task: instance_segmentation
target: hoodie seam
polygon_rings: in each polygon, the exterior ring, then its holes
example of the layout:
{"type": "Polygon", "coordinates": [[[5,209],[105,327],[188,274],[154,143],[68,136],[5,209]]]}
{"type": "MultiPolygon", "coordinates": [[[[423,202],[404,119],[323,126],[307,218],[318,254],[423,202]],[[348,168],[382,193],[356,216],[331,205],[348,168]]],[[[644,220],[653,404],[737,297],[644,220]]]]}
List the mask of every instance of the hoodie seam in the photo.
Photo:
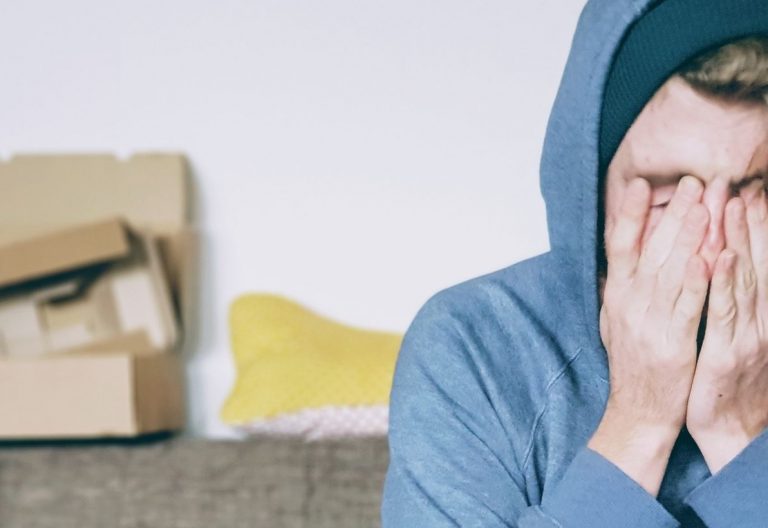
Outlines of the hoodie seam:
{"type": "Polygon", "coordinates": [[[548,382],[545,389],[544,402],[541,408],[537,414],[532,425],[529,440],[525,452],[521,468],[524,477],[525,477],[535,442],[536,434],[539,426],[544,415],[548,409],[551,391],[558,380],[559,381],[575,360],[578,359],[584,348],[580,347],[573,356],[569,358],[548,382]]]}

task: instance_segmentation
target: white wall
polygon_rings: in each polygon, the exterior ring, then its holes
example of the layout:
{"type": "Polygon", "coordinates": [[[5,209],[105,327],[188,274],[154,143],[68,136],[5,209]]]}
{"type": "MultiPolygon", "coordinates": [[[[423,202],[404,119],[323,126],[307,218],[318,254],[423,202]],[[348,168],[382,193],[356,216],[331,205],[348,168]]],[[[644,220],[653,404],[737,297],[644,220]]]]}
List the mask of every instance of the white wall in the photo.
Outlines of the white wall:
{"type": "Polygon", "coordinates": [[[0,156],[25,151],[112,151],[124,156],[138,150],[182,150],[194,166],[205,247],[200,344],[189,367],[192,431],[209,436],[232,436],[216,415],[233,379],[228,341],[227,308],[234,296],[254,290],[281,293],[341,322],[403,332],[419,307],[433,292],[548,249],[543,202],[538,191],[538,162],[547,118],[583,0],[500,1],[356,0],[194,0],[110,2],[91,0],[0,1],[0,156]]]}

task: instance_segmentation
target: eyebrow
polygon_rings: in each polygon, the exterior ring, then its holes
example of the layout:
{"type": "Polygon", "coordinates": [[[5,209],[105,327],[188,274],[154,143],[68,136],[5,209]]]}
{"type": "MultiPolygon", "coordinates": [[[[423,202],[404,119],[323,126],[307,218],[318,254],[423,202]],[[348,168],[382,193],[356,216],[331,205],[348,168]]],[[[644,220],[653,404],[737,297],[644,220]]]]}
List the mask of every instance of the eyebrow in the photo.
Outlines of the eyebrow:
{"type": "MultiPolygon", "coordinates": [[[[644,179],[648,180],[651,185],[660,185],[677,183],[681,179],[689,173],[679,173],[681,174],[667,175],[653,174],[641,175],[644,179]]],[[[768,166],[767,168],[759,169],[750,174],[743,177],[729,184],[731,189],[737,189],[746,185],[755,180],[762,179],[768,180],[768,166]]]]}

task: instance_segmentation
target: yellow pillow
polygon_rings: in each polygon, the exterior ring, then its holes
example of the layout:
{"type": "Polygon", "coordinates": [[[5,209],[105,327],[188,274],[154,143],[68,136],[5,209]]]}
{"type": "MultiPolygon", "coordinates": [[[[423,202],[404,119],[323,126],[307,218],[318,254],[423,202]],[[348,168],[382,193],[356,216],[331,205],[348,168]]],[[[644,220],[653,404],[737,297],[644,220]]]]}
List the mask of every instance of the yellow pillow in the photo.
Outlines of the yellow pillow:
{"type": "Polygon", "coordinates": [[[251,431],[297,434],[315,438],[353,434],[380,433],[382,416],[386,422],[386,413],[396,358],[402,339],[401,334],[355,328],[319,315],[286,298],[271,294],[248,294],[235,299],[230,310],[230,326],[232,345],[237,372],[236,382],[221,411],[223,422],[251,431]]]}

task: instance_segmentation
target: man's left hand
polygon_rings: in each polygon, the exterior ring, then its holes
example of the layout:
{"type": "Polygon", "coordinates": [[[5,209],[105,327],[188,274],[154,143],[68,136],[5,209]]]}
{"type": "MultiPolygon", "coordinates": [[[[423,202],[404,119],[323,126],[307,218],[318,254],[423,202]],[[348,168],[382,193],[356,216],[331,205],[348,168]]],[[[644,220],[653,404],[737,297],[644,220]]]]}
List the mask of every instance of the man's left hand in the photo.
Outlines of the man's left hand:
{"type": "Polygon", "coordinates": [[[731,199],[726,207],[724,223],[726,246],[717,259],[712,276],[705,334],[688,402],[686,422],[689,431],[699,447],[713,475],[735,457],[768,426],[768,207],[764,193],[760,193],[746,205],[741,197],[731,199]]]}

